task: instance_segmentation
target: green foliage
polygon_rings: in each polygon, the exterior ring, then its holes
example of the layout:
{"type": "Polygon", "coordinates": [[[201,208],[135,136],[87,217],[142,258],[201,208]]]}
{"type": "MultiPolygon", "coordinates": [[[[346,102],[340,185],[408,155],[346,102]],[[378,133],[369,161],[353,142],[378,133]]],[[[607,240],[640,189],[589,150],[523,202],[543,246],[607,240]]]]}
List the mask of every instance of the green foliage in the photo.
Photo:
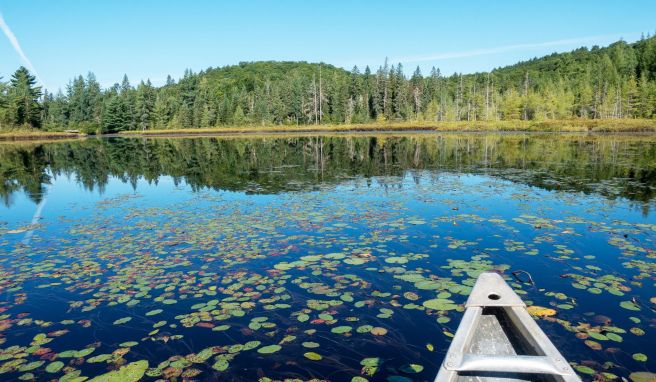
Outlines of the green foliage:
{"type": "Polygon", "coordinates": [[[261,125],[348,124],[358,123],[415,121],[419,122],[498,121],[532,120],[541,121],[575,118],[595,119],[656,118],[656,36],[630,44],[620,41],[605,48],[581,48],[567,53],[555,54],[484,73],[444,76],[435,67],[424,77],[418,67],[408,79],[400,64],[392,65],[386,62],[373,72],[368,66],[362,72],[357,66],[348,71],[326,64],[313,64],[305,62],[246,62],[219,68],[209,68],[197,74],[188,69],[177,83],[169,76],[164,86],[156,88],[148,80],[133,88],[127,77],[109,89],[102,90],[92,73],[74,78],[63,94],[42,93],[24,67],[15,72],[8,87],[0,82],[0,120],[6,125],[44,126],[48,129],[76,129],[88,132],[101,128],[102,132],[133,130],[196,128],[246,124],[261,125]]]}
{"type": "Polygon", "coordinates": [[[4,117],[9,124],[21,126],[41,127],[41,106],[39,103],[39,99],[42,95],[40,87],[36,86],[36,79],[26,68],[21,66],[12,76],[7,90],[6,99],[0,105],[4,104],[6,109],[4,113],[4,117]]]}

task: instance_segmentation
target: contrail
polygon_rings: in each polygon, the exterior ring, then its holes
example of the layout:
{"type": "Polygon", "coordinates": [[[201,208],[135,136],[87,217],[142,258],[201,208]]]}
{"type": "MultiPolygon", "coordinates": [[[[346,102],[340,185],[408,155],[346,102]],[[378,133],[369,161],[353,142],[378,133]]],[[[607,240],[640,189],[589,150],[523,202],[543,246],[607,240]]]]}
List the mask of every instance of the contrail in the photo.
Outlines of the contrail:
{"type": "MultiPolygon", "coordinates": [[[[42,214],[43,209],[47,201],[48,192],[48,188],[46,187],[43,192],[43,197],[38,205],[36,210],[33,216],[30,226],[34,227],[38,224],[42,214]]],[[[35,229],[31,228],[25,235],[22,241],[22,245],[29,245],[35,229]]]]}
{"type": "Polygon", "coordinates": [[[616,35],[612,36],[606,35],[604,36],[591,36],[576,38],[533,43],[518,44],[489,48],[475,49],[471,50],[440,53],[422,56],[413,56],[394,58],[393,61],[404,62],[417,62],[432,61],[481,56],[501,53],[518,50],[527,49],[578,44],[589,42],[597,41],[604,38],[619,37],[616,35]]]}
{"type": "Polygon", "coordinates": [[[5,21],[1,13],[0,14],[0,27],[6,36],[16,52],[28,68],[36,77],[39,82],[43,85],[44,84],[35,68],[34,67],[31,62],[22,49],[18,41],[18,40],[5,21]]]}

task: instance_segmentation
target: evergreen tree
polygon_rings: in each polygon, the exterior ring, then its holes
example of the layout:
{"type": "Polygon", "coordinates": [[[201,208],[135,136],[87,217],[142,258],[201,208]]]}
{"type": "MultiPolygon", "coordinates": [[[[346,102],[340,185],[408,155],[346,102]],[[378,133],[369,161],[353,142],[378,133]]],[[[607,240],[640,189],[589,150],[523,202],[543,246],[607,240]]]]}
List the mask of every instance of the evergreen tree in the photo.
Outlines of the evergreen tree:
{"type": "Polygon", "coordinates": [[[36,79],[25,67],[21,66],[13,75],[11,79],[8,91],[10,120],[14,125],[27,125],[37,128],[41,126],[41,106],[38,99],[42,96],[41,87],[36,86],[36,79]]]}
{"type": "Polygon", "coordinates": [[[95,76],[91,71],[87,75],[85,86],[85,97],[86,103],[84,117],[85,121],[88,121],[96,123],[100,123],[102,108],[102,89],[95,76]]]}
{"type": "Polygon", "coordinates": [[[113,133],[127,130],[130,126],[130,117],[128,114],[127,106],[123,97],[113,96],[108,100],[102,116],[102,131],[105,133],[113,133]]]}
{"type": "Polygon", "coordinates": [[[85,82],[82,76],[80,75],[73,80],[67,87],[68,109],[68,121],[70,125],[76,125],[85,120],[85,116],[88,102],[86,98],[85,82]]]}
{"type": "Polygon", "coordinates": [[[136,90],[136,95],[135,108],[137,123],[139,129],[142,130],[150,129],[155,119],[154,113],[156,98],[155,91],[149,79],[145,84],[142,80],[136,90]]]}
{"type": "Polygon", "coordinates": [[[0,77],[0,130],[3,126],[3,122],[4,124],[6,119],[5,113],[6,115],[8,104],[9,104],[6,93],[7,89],[6,83],[2,81],[2,77],[0,77]]]}

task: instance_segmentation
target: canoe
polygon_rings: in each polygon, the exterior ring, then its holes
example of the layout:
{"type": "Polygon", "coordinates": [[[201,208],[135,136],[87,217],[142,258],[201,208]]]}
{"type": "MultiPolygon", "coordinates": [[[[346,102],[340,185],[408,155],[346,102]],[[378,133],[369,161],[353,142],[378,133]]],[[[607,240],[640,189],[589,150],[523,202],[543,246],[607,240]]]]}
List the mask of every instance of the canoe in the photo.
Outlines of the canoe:
{"type": "Polygon", "coordinates": [[[497,273],[485,272],[479,276],[465,305],[466,310],[452,341],[436,378],[435,382],[474,381],[488,382],[533,381],[552,381],[577,382],[581,381],[569,364],[527,311],[524,302],[497,273]]]}

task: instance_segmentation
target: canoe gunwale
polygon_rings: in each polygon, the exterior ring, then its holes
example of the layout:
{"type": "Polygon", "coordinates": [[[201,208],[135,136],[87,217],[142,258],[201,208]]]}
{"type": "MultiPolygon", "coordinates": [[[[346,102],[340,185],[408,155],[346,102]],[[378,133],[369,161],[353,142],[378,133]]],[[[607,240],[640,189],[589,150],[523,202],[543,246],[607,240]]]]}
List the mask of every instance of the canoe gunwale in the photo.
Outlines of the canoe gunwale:
{"type": "MultiPolygon", "coordinates": [[[[569,364],[529,314],[523,301],[497,273],[485,272],[479,276],[466,304],[466,310],[434,382],[454,382],[466,376],[466,380],[481,381],[497,381],[501,380],[516,381],[548,380],[566,382],[577,382],[581,381],[569,364]],[[472,351],[473,342],[478,330],[495,331],[493,326],[482,328],[493,320],[499,329],[498,339],[507,341],[499,346],[492,345],[472,351]],[[511,344],[508,336],[504,333],[507,329],[521,340],[522,346],[511,344]],[[510,345],[512,352],[507,352],[510,345]],[[500,324],[506,325],[502,330],[500,324]]],[[[490,338],[494,338],[495,334],[488,333],[485,344],[489,345],[490,338]]]]}

